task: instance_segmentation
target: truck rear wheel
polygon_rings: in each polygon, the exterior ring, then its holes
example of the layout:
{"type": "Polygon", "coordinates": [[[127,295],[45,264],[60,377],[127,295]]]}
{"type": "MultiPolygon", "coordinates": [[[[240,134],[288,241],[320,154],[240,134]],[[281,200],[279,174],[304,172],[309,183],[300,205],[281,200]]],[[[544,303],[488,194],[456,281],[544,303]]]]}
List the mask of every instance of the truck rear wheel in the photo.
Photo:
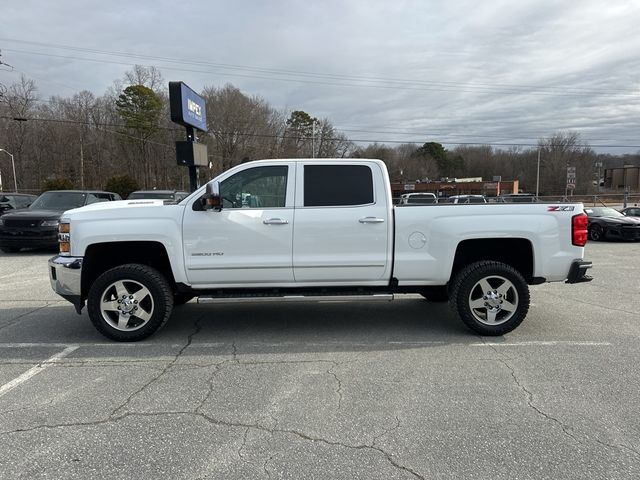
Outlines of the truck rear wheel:
{"type": "Polygon", "coordinates": [[[173,294],[168,283],[161,273],[149,266],[138,264],[126,264],[108,270],[98,277],[90,289],[87,301],[89,317],[98,331],[110,339],[125,342],[145,339],[162,327],[168,321],[173,305],[173,294]]]}
{"type": "Polygon", "coordinates": [[[517,270],[506,264],[494,261],[481,261],[470,264],[459,272],[455,278],[450,299],[450,305],[455,310],[462,321],[471,329],[483,335],[495,336],[507,333],[515,329],[524,319],[528,311],[530,299],[528,286],[524,278],[517,270]]]}

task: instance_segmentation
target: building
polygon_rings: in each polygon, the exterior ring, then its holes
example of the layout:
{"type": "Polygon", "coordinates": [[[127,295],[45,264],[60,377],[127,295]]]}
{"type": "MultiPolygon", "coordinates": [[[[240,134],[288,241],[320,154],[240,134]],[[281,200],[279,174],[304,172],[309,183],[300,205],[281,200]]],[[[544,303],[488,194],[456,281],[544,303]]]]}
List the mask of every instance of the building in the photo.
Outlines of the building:
{"type": "Polygon", "coordinates": [[[417,182],[391,182],[392,194],[394,198],[399,196],[404,193],[433,193],[439,198],[445,198],[454,195],[471,194],[482,195],[489,197],[496,197],[504,194],[519,193],[519,180],[507,181],[483,181],[480,177],[467,179],[451,179],[443,181],[417,182]]]}
{"type": "Polygon", "coordinates": [[[604,182],[604,187],[614,190],[623,190],[627,188],[631,191],[640,191],[640,166],[636,165],[626,165],[621,167],[605,169],[604,182]]]}

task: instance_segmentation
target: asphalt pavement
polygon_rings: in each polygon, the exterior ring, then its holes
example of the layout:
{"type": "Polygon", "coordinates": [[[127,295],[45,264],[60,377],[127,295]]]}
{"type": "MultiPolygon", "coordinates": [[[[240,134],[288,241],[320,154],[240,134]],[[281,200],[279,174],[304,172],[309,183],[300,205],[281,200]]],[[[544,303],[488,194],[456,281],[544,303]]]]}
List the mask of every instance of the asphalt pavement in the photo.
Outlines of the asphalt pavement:
{"type": "Polygon", "coordinates": [[[98,335],[84,311],[82,316],[50,290],[46,264],[49,252],[0,253],[0,478],[135,479],[544,479],[640,479],[640,243],[591,242],[586,257],[594,261],[593,282],[579,285],[549,284],[531,287],[532,304],[527,318],[517,330],[503,337],[480,337],[467,330],[443,304],[432,304],[417,296],[406,296],[388,304],[354,303],[218,305],[187,304],[176,308],[169,325],[145,342],[119,345],[98,335]]]}

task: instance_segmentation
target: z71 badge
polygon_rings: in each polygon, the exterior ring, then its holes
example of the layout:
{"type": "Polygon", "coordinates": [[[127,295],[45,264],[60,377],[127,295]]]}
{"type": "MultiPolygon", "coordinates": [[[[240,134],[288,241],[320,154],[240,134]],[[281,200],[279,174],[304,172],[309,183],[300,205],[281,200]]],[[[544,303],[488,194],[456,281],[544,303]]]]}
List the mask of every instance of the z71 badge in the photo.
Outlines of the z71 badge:
{"type": "Polygon", "coordinates": [[[574,206],[548,206],[548,211],[552,212],[553,211],[574,211],[574,206]]]}

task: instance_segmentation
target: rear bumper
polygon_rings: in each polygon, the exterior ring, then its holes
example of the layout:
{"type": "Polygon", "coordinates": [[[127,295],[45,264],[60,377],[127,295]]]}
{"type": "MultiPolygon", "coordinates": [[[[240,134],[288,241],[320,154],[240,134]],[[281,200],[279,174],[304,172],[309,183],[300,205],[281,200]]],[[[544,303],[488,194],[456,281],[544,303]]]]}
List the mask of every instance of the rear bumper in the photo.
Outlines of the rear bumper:
{"type": "Polygon", "coordinates": [[[587,270],[592,267],[592,262],[584,260],[574,260],[571,265],[567,279],[565,283],[573,284],[576,283],[589,282],[593,280],[592,276],[586,275],[587,270]]]}
{"type": "Polygon", "coordinates": [[[80,313],[84,305],[81,294],[82,257],[55,256],[48,261],[50,282],[53,289],[56,293],[70,302],[75,306],[77,312],[80,313]]]}

